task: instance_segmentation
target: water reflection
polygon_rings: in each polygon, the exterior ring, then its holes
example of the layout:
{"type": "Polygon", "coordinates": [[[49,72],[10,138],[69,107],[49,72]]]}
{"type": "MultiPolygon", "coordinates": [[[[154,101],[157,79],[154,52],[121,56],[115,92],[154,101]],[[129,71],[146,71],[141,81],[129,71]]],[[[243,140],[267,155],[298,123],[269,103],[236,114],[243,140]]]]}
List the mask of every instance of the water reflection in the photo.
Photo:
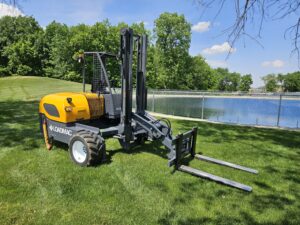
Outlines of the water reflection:
{"type": "MultiPolygon", "coordinates": [[[[271,126],[276,126],[277,124],[279,109],[279,98],[268,98],[222,97],[218,96],[218,97],[207,96],[203,98],[202,96],[175,96],[157,95],[153,96],[151,94],[148,98],[148,110],[151,111],[167,114],[181,116],[196,118],[204,118],[213,121],[217,121],[229,123],[249,124],[249,126],[253,124],[271,126]]],[[[279,121],[279,126],[295,128],[300,126],[300,100],[283,98],[280,110],[279,121]]]]}

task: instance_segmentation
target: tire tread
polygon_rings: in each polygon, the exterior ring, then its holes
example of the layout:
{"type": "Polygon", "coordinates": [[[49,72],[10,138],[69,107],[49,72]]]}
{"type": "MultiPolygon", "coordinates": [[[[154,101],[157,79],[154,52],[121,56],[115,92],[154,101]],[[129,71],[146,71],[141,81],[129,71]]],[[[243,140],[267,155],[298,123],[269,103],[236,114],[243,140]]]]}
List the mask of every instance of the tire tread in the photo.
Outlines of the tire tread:
{"type": "Polygon", "coordinates": [[[79,137],[83,138],[87,145],[88,149],[87,148],[88,154],[88,159],[85,165],[86,166],[94,166],[100,163],[101,159],[101,158],[105,152],[105,144],[104,139],[103,139],[94,133],[89,131],[83,130],[79,130],[74,137],[79,137]]]}

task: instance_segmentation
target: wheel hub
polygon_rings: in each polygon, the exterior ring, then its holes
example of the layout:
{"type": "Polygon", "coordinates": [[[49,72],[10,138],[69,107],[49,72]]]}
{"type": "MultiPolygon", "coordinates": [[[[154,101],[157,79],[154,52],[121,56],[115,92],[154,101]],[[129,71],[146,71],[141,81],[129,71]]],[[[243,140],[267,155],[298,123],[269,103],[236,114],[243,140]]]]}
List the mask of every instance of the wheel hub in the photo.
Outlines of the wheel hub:
{"type": "Polygon", "coordinates": [[[78,140],[77,140],[73,143],[72,148],[72,152],[75,160],[79,163],[83,163],[86,159],[87,155],[87,151],[85,146],[84,143],[78,140]]]}

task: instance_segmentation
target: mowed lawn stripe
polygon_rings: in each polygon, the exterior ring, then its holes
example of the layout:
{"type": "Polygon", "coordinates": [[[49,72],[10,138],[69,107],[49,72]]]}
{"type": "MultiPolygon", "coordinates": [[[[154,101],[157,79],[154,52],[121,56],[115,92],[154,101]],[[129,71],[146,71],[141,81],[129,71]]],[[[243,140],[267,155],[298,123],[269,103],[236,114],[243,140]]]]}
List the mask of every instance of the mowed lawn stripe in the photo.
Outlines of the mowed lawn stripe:
{"type": "Polygon", "coordinates": [[[107,163],[95,167],[87,168],[77,167],[70,159],[67,145],[56,143],[52,151],[47,151],[39,130],[38,111],[38,100],[45,94],[63,91],[81,91],[81,84],[42,77],[10,77],[0,79],[0,220],[0,224],[116,224],[126,225],[137,224],[174,224],[178,225],[193,224],[299,224],[300,218],[299,210],[300,206],[300,179],[299,175],[300,161],[300,143],[299,132],[270,129],[263,129],[188,121],[171,120],[174,134],[188,130],[195,126],[199,127],[197,151],[206,155],[257,169],[259,174],[255,175],[197,160],[184,159],[184,164],[252,186],[254,192],[248,193],[180,172],[167,167],[167,151],[158,143],[148,142],[144,145],[127,151],[122,149],[117,140],[106,140],[108,159],[107,163]]]}

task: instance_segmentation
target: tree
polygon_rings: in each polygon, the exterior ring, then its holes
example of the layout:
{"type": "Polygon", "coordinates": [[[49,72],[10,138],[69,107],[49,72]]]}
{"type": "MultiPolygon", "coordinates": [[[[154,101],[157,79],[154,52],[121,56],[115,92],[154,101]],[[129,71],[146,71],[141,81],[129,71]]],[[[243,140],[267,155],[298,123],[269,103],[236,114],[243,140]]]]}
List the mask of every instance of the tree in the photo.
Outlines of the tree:
{"type": "Polygon", "coordinates": [[[300,92],[300,73],[298,70],[297,72],[291,73],[286,74],[284,77],[284,81],[283,85],[284,91],[295,92],[300,92]]]}
{"type": "Polygon", "coordinates": [[[71,50],[70,45],[70,32],[68,26],[64,24],[58,23],[54,21],[46,27],[44,39],[45,45],[44,53],[46,57],[44,64],[44,71],[46,76],[63,79],[67,79],[69,73],[73,62],[72,57],[75,52],[69,51],[71,50]]]}
{"type": "MultiPolygon", "coordinates": [[[[75,58],[76,53],[82,52],[85,51],[93,51],[93,41],[91,33],[91,26],[90,26],[83,24],[78,24],[80,25],[73,26],[69,28],[69,34],[70,38],[69,43],[70,46],[68,50],[71,52],[67,55],[69,55],[73,54],[73,59],[74,59],[71,63],[69,69],[68,68],[69,71],[65,77],[65,79],[69,80],[78,81],[78,82],[82,81],[82,64],[78,63],[78,62],[75,58]]],[[[91,70],[87,70],[88,72],[91,70]]],[[[91,73],[86,73],[89,74],[91,73]]]]}
{"type": "Polygon", "coordinates": [[[247,91],[247,92],[249,91],[251,86],[253,83],[252,77],[251,74],[247,74],[247,75],[242,76],[240,81],[239,88],[240,91],[247,91]]]}
{"type": "Polygon", "coordinates": [[[43,33],[42,29],[34,18],[30,17],[12,17],[6,16],[0,19],[0,67],[5,68],[6,74],[2,75],[16,74],[17,73],[21,75],[37,75],[40,73],[41,63],[42,50],[41,41],[43,33]]]}
{"type": "MultiPolygon", "coordinates": [[[[19,41],[9,46],[5,49],[4,53],[8,58],[8,63],[7,67],[8,71],[12,74],[25,75],[40,75],[41,71],[41,56],[39,53],[38,49],[35,45],[35,43],[29,40],[25,40],[23,41],[19,41]]],[[[39,38],[37,35],[37,39],[39,38]]]]}
{"type": "Polygon", "coordinates": [[[187,87],[190,89],[201,90],[205,90],[212,89],[215,83],[215,81],[213,71],[202,56],[198,55],[199,56],[190,57],[189,67],[188,65],[187,70],[188,77],[187,82],[188,80],[187,87]]]}
{"type": "Polygon", "coordinates": [[[191,25],[188,23],[183,15],[179,15],[176,13],[163,13],[155,21],[155,26],[154,30],[156,41],[156,49],[158,61],[159,87],[162,88],[169,88],[173,89],[186,88],[187,78],[185,71],[187,67],[187,63],[189,55],[188,51],[190,46],[191,36],[191,25]]]}
{"type": "Polygon", "coordinates": [[[267,75],[262,78],[265,84],[265,88],[267,92],[273,92],[277,91],[278,86],[278,82],[277,77],[275,74],[271,74],[267,75]]]}
{"type": "Polygon", "coordinates": [[[233,72],[234,73],[229,72],[227,68],[217,68],[215,71],[216,81],[217,79],[216,85],[217,85],[215,89],[222,91],[237,91],[240,82],[241,76],[239,73],[233,72]]]}
{"type": "MultiPolygon", "coordinates": [[[[121,28],[130,26],[125,23],[120,23],[116,25],[111,25],[108,20],[98,22],[93,25],[80,24],[75,26],[70,26],[52,21],[44,31],[32,17],[5,17],[0,20],[0,60],[0,76],[9,74],[30,75],[42,75],[67,80],[78,81],[82,80],[81,74],[82,66],[73,59],[79,52],[86,51],[104,51],[113,53],[117,55],[119,50],[119,33],[121,28]]],[[[135,23],[131,25],[137,34],[147,34],[149,38],[148,46],[147,73],[147,85],[151,88],[159,88],[236,91],[240,84],[241,75],[237,73],[232,73],[225,69],[220,68],[215,70],[210,67],[202,56],[190,56],[189,51],[191,32],[190,24],[186,22],[184,16],[173,13],[163,13],[155,22],[155,34],[153,37],[150,31],[146,29],[143,23],[135,23]]],[[[109,78],[116,87],[120,87],[120,69],[118,60],[109,59],[105,62],[109,78]]],[[[90,64],[86,68],[86,81],[90,83],[92,75],[92,57],[86,57],[87,64],[90,64]]],[[[133,67],[133,83],[135,83],[135,65],[133,67]]],[[[136,53],[133,59],[134,65],[136,64],[136,53]]]]}
{"type": "Polygon", "coordinates": [[[146,77],[147,81],[147,86],[148,88],[157,89],[159,85],[158,84],[158,66],[156,49],[155,45],[151,43],[149,43],[147,51],[147,62],[146,67],[147,73],[146,77]]]}

